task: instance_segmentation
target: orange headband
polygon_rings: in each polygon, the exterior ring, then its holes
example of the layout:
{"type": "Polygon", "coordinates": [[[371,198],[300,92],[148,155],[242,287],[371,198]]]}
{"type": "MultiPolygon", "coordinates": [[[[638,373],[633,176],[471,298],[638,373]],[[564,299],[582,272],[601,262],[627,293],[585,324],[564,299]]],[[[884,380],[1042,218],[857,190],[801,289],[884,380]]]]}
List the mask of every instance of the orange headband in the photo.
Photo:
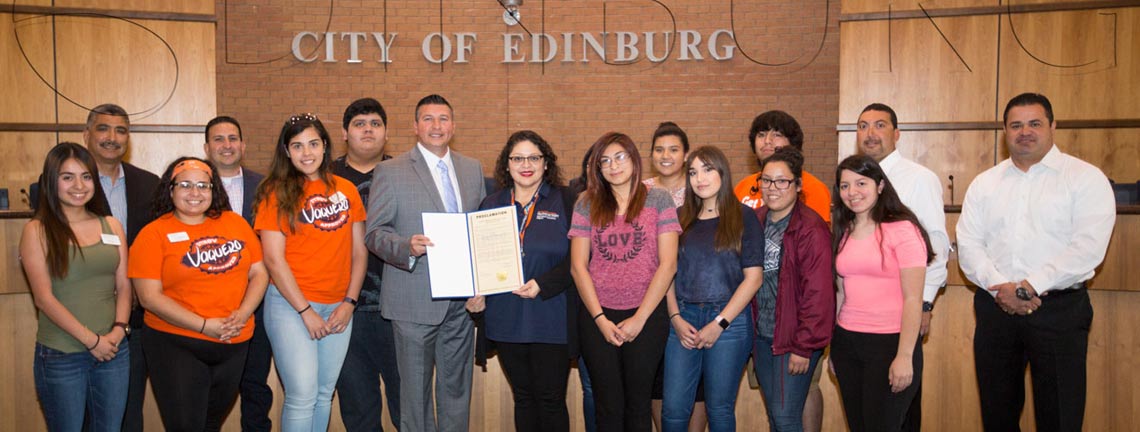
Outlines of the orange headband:
{"type": "Polygon", "coordinates": [[[181,162],[174,167],[171,178],[172,180],[177,177],[181,173],[190,170],[199,170],[205,172],[207,176],[212,177],[212,171],[206,163],[195,159],[189,159],[181,162]]]}

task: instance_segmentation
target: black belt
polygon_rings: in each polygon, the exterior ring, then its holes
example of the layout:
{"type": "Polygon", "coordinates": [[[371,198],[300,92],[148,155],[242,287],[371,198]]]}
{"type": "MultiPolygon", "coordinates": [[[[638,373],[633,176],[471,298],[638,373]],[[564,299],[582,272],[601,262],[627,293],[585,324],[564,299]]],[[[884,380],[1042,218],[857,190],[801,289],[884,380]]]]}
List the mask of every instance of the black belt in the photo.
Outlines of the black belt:
{"type": "Polygon", "coordinates": [[[1065,288],[1057,290],[1052,290],[1047,292],[1042,295],[1043,298],[1054,298],[1059,297],[1078,292],[1086,290],[1088,285],[1083,281],[1065,288]]]}

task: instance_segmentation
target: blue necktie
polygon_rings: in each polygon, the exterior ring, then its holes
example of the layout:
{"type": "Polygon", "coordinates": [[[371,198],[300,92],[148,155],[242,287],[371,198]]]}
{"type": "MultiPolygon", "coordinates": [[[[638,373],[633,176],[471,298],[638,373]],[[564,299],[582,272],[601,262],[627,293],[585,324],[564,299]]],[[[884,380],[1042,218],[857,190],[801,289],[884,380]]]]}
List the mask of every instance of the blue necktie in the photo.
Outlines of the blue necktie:
{"type": "Polygon", "coordinates": [[[439,169],[442,186],[443,202],[448,213],[454,213],[459,212],[459,208],[457,200],[457,196],[451,181],[448,168],[444,161],[440,160],[437,164],[437,168],[439,169]]]}

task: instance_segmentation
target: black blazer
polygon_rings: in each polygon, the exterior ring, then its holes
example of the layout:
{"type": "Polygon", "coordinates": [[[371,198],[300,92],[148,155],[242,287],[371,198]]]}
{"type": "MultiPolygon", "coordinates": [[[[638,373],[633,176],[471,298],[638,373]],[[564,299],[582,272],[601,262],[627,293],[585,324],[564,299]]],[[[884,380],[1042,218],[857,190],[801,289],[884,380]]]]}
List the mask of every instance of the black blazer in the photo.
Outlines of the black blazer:
{"type": "MultiPolygon", "coordinates": [[[[252,206],[258,185],[264,179],[264,175],[247,169],[243,168],[243,202],[241,206],[243,218],[252,226],[254,221],[253,216],[253,208],[252,206]]],[[[235,204],[231,202],[231,207],[236,207],[235,204]]]]}
{"type": "MultiPolygon", "coordinates": [[[[125,222],[128,246],[132,245],[135,238],[142,228],[155,219],[152,213],[152,207],[154,195],[157,191],[160,181],[159,177],[147,171],[122,161],[124,176],[126,183],[126,195],[128,211],[128,220],[119,222],[125,222]]],[[[38,206],[39,192],[39,186],[38,182],[30,185],[29,192],[30,206],[34,212],[38,206]]],[[[110,210],[109,202],[106,195],[96,197],[102,200],[105,206],[110,210]]]]}
{"type": "MultiPolygon", "coordinates": [[[[158,189],[160,181],[159,177],[150,172],[127,163],[123,161],[122,165],[126,184],[126,195],[128,211],[128,220],[125,222],[126,226],[128,245],[132,245],[134,240],[143,227],[156,219],[152,212],[153,200],[156,193],[160,193],[158,189]]],[[[106,196],[99,197],[109,209],[109,203],[106,196]]]]}

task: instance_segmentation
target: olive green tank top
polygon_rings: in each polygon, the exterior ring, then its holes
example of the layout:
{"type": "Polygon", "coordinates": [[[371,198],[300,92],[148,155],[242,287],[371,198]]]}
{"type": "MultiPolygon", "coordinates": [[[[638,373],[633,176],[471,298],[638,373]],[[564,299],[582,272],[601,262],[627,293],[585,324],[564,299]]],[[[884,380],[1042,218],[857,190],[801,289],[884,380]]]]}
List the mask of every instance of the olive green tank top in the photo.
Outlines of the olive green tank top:
{"type": "MultiPolygon", "coordinates": [[[[112,327],[115,316],[115,274],[120,261],[118,246],[109,245],[101,241],[95,244],[82,247],[82,255],[78,253],[79,248],[72,244],[67,277],[62,279],[52,278],[52,293],[61,304],[81,323],[89,329],[100,335],[108,332],[112,327]]],[[[47,315],[40,311],[38,315],[37,342],[47,347],[67,353],[83,352],[87,350],[85,345],[57,326],[47,315]]],[[[114,234],[105,218],[101,218],[102,234],[114,234]]]]}

